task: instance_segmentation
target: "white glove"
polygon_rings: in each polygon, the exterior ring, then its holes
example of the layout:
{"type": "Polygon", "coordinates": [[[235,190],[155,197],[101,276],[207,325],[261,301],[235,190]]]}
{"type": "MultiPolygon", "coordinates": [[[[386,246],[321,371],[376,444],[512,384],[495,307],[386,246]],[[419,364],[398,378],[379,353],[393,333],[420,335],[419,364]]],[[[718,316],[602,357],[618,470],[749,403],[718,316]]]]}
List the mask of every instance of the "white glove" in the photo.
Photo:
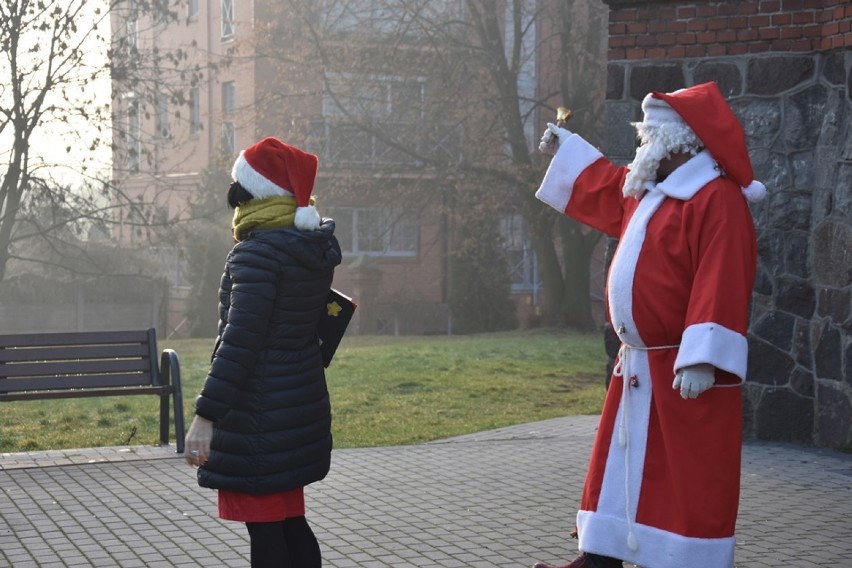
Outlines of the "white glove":
{"type": "Polygon", "coordinates": [[[674,389],[679,389],[683,399],[695,398],[700,394],[713,386],[715,379],[715,366],[708,364],[699,364],[685,367],[677,371],[672,387],[674,389]]]}
{"type": "Polygon", "coordinates": [[[552,123],[547,123],[547,127],[540,141],[539,150],[543,153],[551,156],[555,154],[560,144],[566,140],[573,132],[558,126],[552,123]]]}

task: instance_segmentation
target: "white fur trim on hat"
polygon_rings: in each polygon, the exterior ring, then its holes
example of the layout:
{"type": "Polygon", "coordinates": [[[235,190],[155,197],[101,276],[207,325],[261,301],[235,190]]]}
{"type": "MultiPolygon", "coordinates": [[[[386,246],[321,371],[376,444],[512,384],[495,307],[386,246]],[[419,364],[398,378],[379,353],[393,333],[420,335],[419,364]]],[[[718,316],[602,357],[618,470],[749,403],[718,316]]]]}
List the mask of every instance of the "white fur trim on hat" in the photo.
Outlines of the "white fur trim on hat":
{"type": "Polygon", "coordinates": [[[309,231],[318,229],[321,222],[320,216],[314,205],[311,205],[307,207],[298,207],[296,210],[294,223],[296,228],[303,231],[309,231]]]}
{"type": "Polygon", "coordinates": [[[659,126],[672,123],[685,124],[683,118],[665,101],[649,94],[644,97],[642,104],[642,108],[644,115],[643,124],[649,126],[659,126]]]}
{"type": "Polygon", "coordinates": [[[766,186],[757,180],[753,180],[747,187],[743,188],[743,194],[749,202],[759,202],[766,196],[766,186]]]}
{"type": "Polygon", "coordinates": [[[255,170],[244,157],[244,151],[241,151],[239,156],[235,162],[231,173],[233,180],[238,182],[242,187],[256,199],[262,199],[268,197],[293,195],[291,192],[279,186],[255,170]]]}

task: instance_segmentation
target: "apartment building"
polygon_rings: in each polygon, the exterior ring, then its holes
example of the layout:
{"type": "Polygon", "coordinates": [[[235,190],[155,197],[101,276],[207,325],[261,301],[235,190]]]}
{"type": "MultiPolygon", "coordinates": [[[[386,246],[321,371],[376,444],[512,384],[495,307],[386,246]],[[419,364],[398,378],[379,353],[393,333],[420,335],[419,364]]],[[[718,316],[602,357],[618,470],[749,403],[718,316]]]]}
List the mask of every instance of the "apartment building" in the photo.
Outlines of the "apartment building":
{"type": "MultiPolygon", "coordinates": [[[[216,166],[227,169],[241,149],[270,134],[319,155],[320,171],[314,192],[321,215],[334,217],[345,260],[335,275],[335,287],[353,296],[360,306],[352,328],[359,333],[453,333],[453,321],[448,298],[453,271],[450,251],[458,234],[458,199],[467,182],[439,165],[464,162],[472,145],[489,144],[491,157],[505,153],[505,141],[490,135],[478,142],[469,117],[460,117],[451,109],[435,114],[435,101],[446,100],[446,77],[434,77],[437,54],[430,42],[435,31],[419,28],[412,18],[410,29],[390,42],[387,37],[398,32],[399,13],[388,12],[388,2],[355,1],[279,2],[268,0],[162,0],[159,13],[142,13],[132,0],[113,16],[113,27],[123,48],[138,55],[158,53],[157,76],[138,88],[149,89],[144,95],[122,88],[114,88],[118,143],[114,176],[124,191],[139,197],[140,208],[123,212],[117,238],[130,246],[147,247],[159,256],[173,287],[167,334],[186,334],[186,298],[197,283],[190,281],[185,250],[175,243],[149,238],[152,223],[192,218],[206,173],[216,166]],[[315,39],[319,29],[330,36],[320,45],[315,39]]],[[[523,216],[508,203],[495,228],[506,258],[520,325],[531,324],[540,308],[541,284],[523,216]]],[[[448,25],[467,17],[463,0],[422,1],[423,18],[448,25]]],[[[532,51],[518,75],[519,99],[533,101],[539,89],[538,66],[532,51]]],[[[540,117],[529,102],[522,128],[530,148],[538,142],[540,117]]],[[[597,265],[594,293],[600,298],[602,271],[597,265]]],[[[488,133],[489,110],[480,108],[481,123],[488,133]]],[[[529,31],[524,48],[533,51],[535,36],[529,31]]],[[[451,96],[465,97],[464,80],[451,96]]],[[[227,186],[223,184],[219,203],[224,210],[227,186]]]]}

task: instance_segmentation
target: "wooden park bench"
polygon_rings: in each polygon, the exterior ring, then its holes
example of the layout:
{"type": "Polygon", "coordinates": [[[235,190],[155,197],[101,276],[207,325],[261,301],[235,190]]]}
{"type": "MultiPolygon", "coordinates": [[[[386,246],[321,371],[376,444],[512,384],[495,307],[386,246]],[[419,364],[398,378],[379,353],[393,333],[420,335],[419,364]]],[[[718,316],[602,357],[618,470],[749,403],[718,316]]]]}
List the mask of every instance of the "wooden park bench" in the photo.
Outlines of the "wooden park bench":
{"type": "Polygon", "coordinates": [[[0,402],[27,400],[136,395],[156,395],[160,397],[160,444],[169,444],[169,398],[173,400],[174,409],[177,453],[184,452],[184,418],[178,353],[170,349],[164,349],[158,367],[155,329],[134,331],[14,334],[0,335],[0,402]]]}

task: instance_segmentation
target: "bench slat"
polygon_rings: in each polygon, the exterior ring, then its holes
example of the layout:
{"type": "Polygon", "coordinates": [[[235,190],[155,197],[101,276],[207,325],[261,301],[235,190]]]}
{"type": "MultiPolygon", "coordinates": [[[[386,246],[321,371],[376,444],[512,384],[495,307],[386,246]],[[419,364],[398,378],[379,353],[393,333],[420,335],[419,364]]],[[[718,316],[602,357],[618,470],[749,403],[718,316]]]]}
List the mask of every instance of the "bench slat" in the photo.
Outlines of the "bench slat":
{"type": "Polygon", "coordinates": [[[138,372],[148,374],[152,365],[149,360],[135,359],[113,359],[109,360],[73,361],[38,363],[21,363],[0,365],[0,378],[25,377],[39,377],[55,375],[60,376],[68,376],[84,374],[116,373],[138,372]]]}
{"type": "Polygon", "coordinates": [[[76,398],[111,396],[165,394],[174,392],[174,388],[170,385],[158,387],[136,387],[114,388],[106,388],[79,390],[57,391],[24,392],[8,393],[0,393],[0,401],[33,400],[76,398]]]}
{"type": "Polygon", "coordinates": [[[78,346],[52,346],[17,348],[0,348],[0,362],[29,361],[70,360],[81,359],[97,359],[121,357],[149,357],[148,346],[141,344],[124,344],[120,345],[78,346]]]}
{"type": "Polygon", "coordinates": [[[7,334],[0,335],[0,347],[19,347],[49,345],[60,346],[64,345],[105,344],[140,343],[148,344],[149,340],[147,331],[117,331],[115,332],[80,332],[58,333],[7,334]]]}
{"type": "Polygon", "coordinates": [[[117,387],[140,386],[138,385],[152,386],[149,377],[143,374],[105,374],[103,375],[69,376],[29,377],[22,379],[0,379],[0,393],[9,392],[58,390],[92,388],[117,387]]]}

